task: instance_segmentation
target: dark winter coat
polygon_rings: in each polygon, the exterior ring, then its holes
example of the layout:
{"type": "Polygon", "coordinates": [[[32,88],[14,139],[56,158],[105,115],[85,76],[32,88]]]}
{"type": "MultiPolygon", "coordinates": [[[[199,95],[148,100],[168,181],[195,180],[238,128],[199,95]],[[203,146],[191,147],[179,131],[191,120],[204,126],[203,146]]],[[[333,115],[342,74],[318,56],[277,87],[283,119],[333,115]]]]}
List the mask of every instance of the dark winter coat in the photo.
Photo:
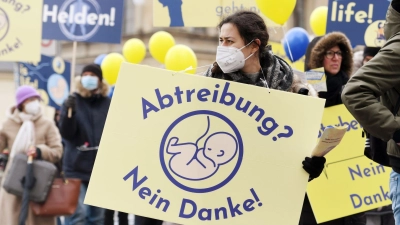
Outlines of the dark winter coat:
{"type": "Polygon", "coordinates": [[[94,95],[88,90],[84,89],[80,81],[80,76],[76,80],[77,92],[73,94],[76,96],[76,109],[71,118],[68,118],[68,109],[64,105],[61,110],[61,117],[59,123],[60,131],[65,144],[65,151],[63,159],[63,168],[66,176],[72,178],[77,178],[83,181],[89,181],[97,153],[97,150],[85,151],[81,151],[76,148],[88,143],[88,147],[95,147],[99,146],[109,107],[111,101],[109,97],[107,97],[108,92],[108,88],[107,84],[103,83],[100,86],[99,94],[94,95]]]}

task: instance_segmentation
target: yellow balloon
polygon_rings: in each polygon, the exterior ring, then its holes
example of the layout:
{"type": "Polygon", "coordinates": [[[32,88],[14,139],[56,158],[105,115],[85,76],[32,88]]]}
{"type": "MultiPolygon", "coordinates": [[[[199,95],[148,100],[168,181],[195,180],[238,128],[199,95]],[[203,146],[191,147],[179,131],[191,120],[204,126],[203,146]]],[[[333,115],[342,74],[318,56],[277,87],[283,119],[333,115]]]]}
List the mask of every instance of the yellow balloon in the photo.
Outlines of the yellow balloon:
{"type": "Polygon", "coordinates": [[[139,63],[145,58],[146,54],[146,47],[144,43],[140,39],[134,38],[129,40],[124,44],[122,51],[123,55],[125,58],[127,62],[138,64],[139,63]]]}
{"type": "Polygon", "coordinates": [[[193,74],[196,72],[197,64],[197,58],[195,54],[192,49],[187,46],[183,45],[176,45],[171,48],[167,53],[165,59],[165,63],[166,69],[174,71],[183,71],[189,68],[189,66],[193,68],[184,72],[188,73],[193,74]]]}
{"type": "Polygon", "coordinates": [[[152,35],[149,41],[149,50],[152,57],[158,61],[163,64],[165,63],[165,57],[169,49],[175,45],[175,41],[173,36],[167,32],[163,31],[159,31],[152,35]]]}
{"type": "Polygon", "coordinates": [[[290,17],[294,9],[296,4],[296,0],[256,0],[256,3],[258,7],[263,14],[274,22],[280,25],[284,25],[290,17]]]}
{"type": "Polygon", "coordinates": [[[315,34],[315,35],[320,36],[325,35],[326,33],[327,20],[328,12],[328,7],[326,6],[319,6],[321,7],[317,7],[312,13],[310,17],[310,24],[311,28],[315,34]]]}
{"type": "Polygon", "coordinates": [[[102,62],[101,67],[103,74],[104,79],[106,80],[109,85],[113,85],[116,83],[121,65],[125,60],[123,56],[121,54],[117,53],[110,53],[104,58],[102,62]]]}

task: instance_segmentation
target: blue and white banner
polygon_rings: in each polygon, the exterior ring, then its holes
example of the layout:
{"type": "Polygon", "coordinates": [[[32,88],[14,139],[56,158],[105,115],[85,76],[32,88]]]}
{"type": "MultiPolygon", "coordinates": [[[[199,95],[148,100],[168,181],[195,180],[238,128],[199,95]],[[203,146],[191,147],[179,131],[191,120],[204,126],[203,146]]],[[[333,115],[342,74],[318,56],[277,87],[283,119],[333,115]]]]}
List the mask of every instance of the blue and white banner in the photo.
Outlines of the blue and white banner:
{"type": "Polygon", "coordinates": [[[70,63],[65,61],[59,57],[49,57],[42,54],[40,63],[30,63],[22,62],[16,63],[16,67],[14,72],[15,76],[15,81],[17,86],[26,85],[32,86],[37,89],[40,94],[42,99],[45,104],[55,108],[59,109],[66,98],[68,97],[71,84],[71,80],[70,75],[71,71],[71,67],[70,63]]]}
{"type": "Polygon", "coordinates": [[[391,2],[387,0],[329,0],[329,8],[327,22],[327,33],[335,31],[339,31],[345,33],[353,46],[362,45],[373,47],[382,47],[386,42],[384,35],[384,25],[386,17],[386,13],[391,2]]]}
{"type": "Polygon", "coordinates": [[[43,39],[66,40],[84,42],[86,42],[120,43],[122,34],[123,8],[124,3],[123,0],[67,0],[63,1],[57,0],[45,0],[43,7],[43,39]]]}

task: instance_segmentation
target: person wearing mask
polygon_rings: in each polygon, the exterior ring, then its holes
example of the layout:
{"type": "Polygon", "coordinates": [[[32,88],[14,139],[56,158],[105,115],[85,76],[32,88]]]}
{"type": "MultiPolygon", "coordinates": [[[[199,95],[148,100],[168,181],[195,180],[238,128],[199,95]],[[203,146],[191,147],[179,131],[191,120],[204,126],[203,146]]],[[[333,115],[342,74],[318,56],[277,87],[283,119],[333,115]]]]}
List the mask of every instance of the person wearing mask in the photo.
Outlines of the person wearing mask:
{"type": "MultiPolygon", "coordinates": [[[[219,30],[219,45],[217,49],[216,61],[213,65],[205,74],[205,76],[258,86],[268,88],[307,95],[315,96],[315,92],[311,86],[304,84],[294,75],[291,67],[282,59],[273,54],[268,45],[269,35],[264,20],[256,13],[249,11],[239,11],[223,19],[218,26],[219,30]]],[[[310,175],[310,181],[319,176],[323,170],[325,162],[325,157],[306,157],[303,162],[303,167],[310,175]]]]}
{"type": "MultiPolygon", "coordinates": [[[[44,117],[40,105],[40,95],[32,86],[20,86],[16,92],[16,105],[9,110],[7,118],[0,131],[0,152],[6,148],[10,149],[10,159],[6,167],[5,174],[9,173],[13,160],[13,157],[17,154],[25,154],[32,157],[36,160],[45,160],[53,163],[57,163],[61,159],[62,151],[61,137],[59,132],[53,121],[44,117]]],[[[4,188],[0,188],[0,224],[14,225],[18,225],[18,220],[21,207],[21,198],[6,192],[4,188]]],[[[33,225],[56,225],[56,217],[50,217],[36,216],[30,208],[26,224],[33,225]]]]}
{"type": "Polygon", "coordinates": [[[59,123],[59,127],[65,146],[65,153],[63,157],[63,170],[67,178],[76,178],[82,181],[77,209],[74,214],[65,218],[65,225],[79,225],[84,224],[103,225],[104,221],[104,209],[83,204],[88,186],[88,184],[93,168],[95,159],[105,123],[111,99],[107,96],[108,92],[108,86],[103,80],[102,70],[97,64],[91,64],[84,67],[80,76],[76,77],[76,92],[68,97],[61,109],[61,113],[59,123]]]}
{"type": "Polygon", "coordinates": [[[400,178],[400,123],[397,111],[394,117],[391,111],[395,108],[400,96],[400,65],[398,62],[400,58],[400,36],[398,35],[400,31],[400,0],[392,0],[389,6],[386,16],[386,21],[384,29],[384,35],[387,41],[378,53],[367,63],[356,72],[349,81],[342,94],[342,98],[343,102],[355,118],[368,133],[387,142],[387,152],[392,170],[390,177],[390,185],[389,196],[392,201],[392,206],[396,225],[400,225],[400,190],[399,186],[400,178]]]}
{"type": "MultiPolygon", "coordinates": [[[[349,79],[349,75],[352,75],[353,63],[353,57],[352,48],[349,40],[342,32],[332,32],[318,38],[318,40],[308,47],[311,49],[310,54],[305,57],[308,58],[308,64],[305,68],[309,70],[323,67],[325,72],[327,89],[327,92],[319,92],[318,94],[320,98],[326,99],[325,108],[342,104],[341,95],[343,89],[349,79]]],[[[327,225],[366,225],[366,217],[363,213],[333,220],[320,224],[327,225]]],[[[307,195],[306,194],[304,202],[300,222],[301,225],[316,225],[317,223],[307,195]]]]}
{"type": "MultiPolygon", "coordinates": [[[[220,22],[218,26],[219,32],[219,46],[217,47],[216,62],[205,72],[204,76],[252,85],[261,87],[313,96],[316,94],[312,87],[306,84],[302,84],[299,78],[295,76],[292,69],[284,60],[273,54],[271,49],[268,45],[269,35],[265,22],[258,14],[251,11],[243,10],[235,13],[227,17],[220,22]]],[[[325,157],[306,157],[303,162],[303,167],[310,175],[310,181],[322,174],[325,162],[325,157]]],[[[172,223],[165,222],[166,225],[172,225],[172,223]]],[[[145,225],[140,223],[138,225],[145,225]]]]}

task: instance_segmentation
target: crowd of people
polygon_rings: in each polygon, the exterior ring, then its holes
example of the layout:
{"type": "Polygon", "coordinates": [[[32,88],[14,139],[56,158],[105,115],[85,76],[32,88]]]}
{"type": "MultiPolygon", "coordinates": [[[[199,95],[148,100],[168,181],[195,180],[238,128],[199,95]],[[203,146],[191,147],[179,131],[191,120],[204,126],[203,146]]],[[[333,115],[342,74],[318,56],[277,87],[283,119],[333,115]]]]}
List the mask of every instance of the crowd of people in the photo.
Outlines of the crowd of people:
{"type": "MultiPolygon", "coordinates": [[[[388,11],[385,32],[387,43],[382,49],[375,47],[367,47],[356,53],[345,34],[338,32],[329,33],[323,36],[314,38],[309,44],[305,60],[305,71],[323,67],[325,71],[327,92],[317,92],[309,84],[301,82],[287,62],[274,54],[268,43],[269,34],[263,19],[256,13],[249,11],[237,12],[223,19],[218,26],[219,30],[219,44],[216,55],[216,62],[205,72],[204,76],[268,88],[326,99],[326,107],[344,104],[366,130],[389,143],[388,151],[393,168],[390,184],[390,196],[393,202],[393,213],[388,216],[396,219],[396,224],[400,224],[400,212],[398,180],[400,176],[400,121],[390,113],[399,96],[400,66],[397,62],[400,50],[400,0],[393,0],[388,11]],[[230,57],[224,57],[227,52],[231,52],[230,57]],[[378,101],[380,96],[383,104],[378,101]]],[[[16,92],[16,103],[8,112],[8,119],[4,122],[0,132],[0,152],[6,150],[11,154],[4,172],[4,176],[8,174],[13,157],[17,154],[26,154],[34,158],[55,163],[62,161],[62,170],[67,178],[76,178],[81,180],[79,200],[75,212],[70,216],[65,216],[64,225],[107,225],[114,224],[114,211],[83,204],[111,100],[108,85],[104,82],[101,67],[95,64],[85,66],[75,81],[76,91],[66,99],[61,109],[55,116],[53,121],[44,117],[40,107],[40,95],[34,88],[27,86],[20,86],[16,92]]],[[[18,225],[18,214],[21,208],[21,198],[11,194],[0,188],[0,224],[18,225]]],[[[305,157],[302,163],[304,170],[309,173],[309,182],[319,177],[324,168],[325,157],[305,157]]],[[[366,225],[366,212],[323,223],[325,225],[366,225]]],[[[306,193],[299,225],[313,225],[317,223],[306,193]]],[[[60,218],[36,216],[29,210],[27,225],[50,225],[61,224],[60,218]]],[[[167,222],[135,215],[135,225],[160,225],[167,222]]],[[[128,213],[118,212],[119,225],[128,225],[128,213]]],[[[394,220],[389,219],[386,225],[394,224],[394,220]]]]}

